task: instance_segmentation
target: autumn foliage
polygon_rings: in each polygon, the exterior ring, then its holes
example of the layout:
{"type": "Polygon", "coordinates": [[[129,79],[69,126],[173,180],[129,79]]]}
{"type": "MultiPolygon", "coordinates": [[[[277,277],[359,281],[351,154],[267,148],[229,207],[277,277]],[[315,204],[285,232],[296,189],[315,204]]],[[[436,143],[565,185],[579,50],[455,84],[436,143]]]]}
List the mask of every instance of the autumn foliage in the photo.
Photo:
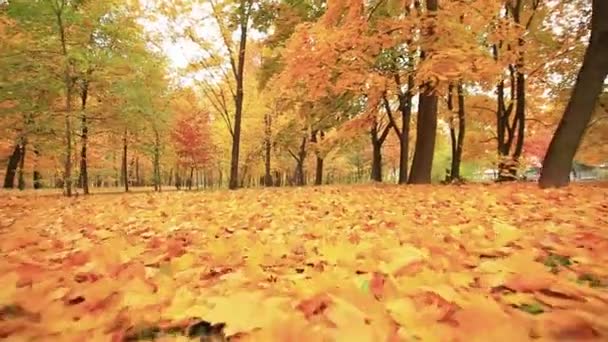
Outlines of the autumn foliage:
{"type": "Polygon", "coordinates": [[[213,147],[208,120],[208,115],[203,113],[194,113],[177,120],[171,136],[175,146],[175,150],[178,157],[179,164],[189,168],[200,168],[206,166],[211,160],[213,152],[213,147]]]}
{"type": "Polygon", "coordinates": [[[175,193],[104,196],[68,200],[51,197],[4,197],[0,199],[0,287],[0,336],[9,340],[113,341],[129,340],[185,341],[203,336],[202,340],[267,341],[524,341],[605,340],[608,336],[608,293],[606,213],[606,187],[574,186],[567,190],[541,191],[531,185],[506,186],[418,187],[370,186],[245,190],[237,192],[175,193]]]}

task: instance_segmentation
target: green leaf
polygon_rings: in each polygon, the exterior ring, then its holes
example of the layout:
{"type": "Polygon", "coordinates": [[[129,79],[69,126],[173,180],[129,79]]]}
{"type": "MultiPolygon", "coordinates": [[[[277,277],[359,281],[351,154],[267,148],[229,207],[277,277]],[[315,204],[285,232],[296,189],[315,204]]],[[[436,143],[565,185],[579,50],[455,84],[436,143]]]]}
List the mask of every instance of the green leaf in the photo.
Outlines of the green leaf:
{"type": "Polygon", "coordinates": [[[516,307],[519,309],[530,314],[535,315],[539,314],[544,313],[544,309],[541,305],[537,303],[532,303],[534,304],[522,304],[516,307]]]}
{"type": "Polygon", "coordinates": [[[579,276],[578,281],[578,282],[583,283],[587,283],[591,287],[602,287],[603,285],[601,280],[595,276],[591,274],[586,273],[579,276]]]}
{"type": "Polygon", "coordinates": [[[545,259],[544,263],[546,266],[554,268],[556,267],[563,266],[568,266],[572,265],[572,262],[569,257],[555,254],[551,254],[545,259]]]}

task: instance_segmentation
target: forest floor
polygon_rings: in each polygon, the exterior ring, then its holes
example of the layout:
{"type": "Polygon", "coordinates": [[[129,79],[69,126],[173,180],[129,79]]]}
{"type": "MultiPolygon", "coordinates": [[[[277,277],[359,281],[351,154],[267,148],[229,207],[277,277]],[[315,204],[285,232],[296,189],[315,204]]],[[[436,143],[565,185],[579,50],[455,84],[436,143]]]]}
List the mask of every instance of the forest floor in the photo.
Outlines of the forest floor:
{"type": "Polygon", "coordinates": [[[449,341],[608,340],[608,187],[590,184],[573,186],[564,190],[540,190],[533,184],[506,185],[426,186],[338,186],[228,191],[152,193],[65,198],[4,193],[0,195],[0,337],[16,341],[26,340],[95,341],[185,341],[195,339],[206,341],[318,341],[449,341]]]}

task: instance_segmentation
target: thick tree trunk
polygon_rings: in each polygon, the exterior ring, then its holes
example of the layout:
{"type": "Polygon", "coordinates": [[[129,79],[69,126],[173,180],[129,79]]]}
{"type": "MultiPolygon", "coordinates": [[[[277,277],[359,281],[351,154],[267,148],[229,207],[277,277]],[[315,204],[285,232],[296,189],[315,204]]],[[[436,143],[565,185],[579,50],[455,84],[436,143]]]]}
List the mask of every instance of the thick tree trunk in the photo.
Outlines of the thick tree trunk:
{"type": "Polygon", "coordinates": [[[316,158],[316,164],[315,181],[315,185],[322,185],[323,183],[323,175],[324,159],[317,155],[316,158]]]}
{"type": "Polygon", "coordinates": [[[21,158],[21,139],[18,140],[20,141],[16,143],[14,147],[13,152],[9,158],[6,172],[4,180],[4,189],[10,189],[14,188],[14,181],[21,158]]]}
{"type": "Polygon", "coordinates": [[[377,143],[372,143],[372,154],[371,177],[371,181],[382,182],[382,158],[381,145],[377,143]]]}
{"type": "Polygon", "coordinates": [[[129,187],[128,166],[128,131],[125,129],[123,137],[123,145],[122,164],[121,169],[122,173],[121,177],[123,181],[124,185],[125,192],[129,192],[129,187]]]}
{"type": "Polygon", "coordinates": [[[414,157],[412,163],[412,168],[409,180],[409,184],[430,184],[435,145],[437,124],[437,107],[438,99],[436,95],[424,94],[429,91],[428,89],[420,93],[419,100],[419,108],[417,126],[416,142],[415,146],[414,157]]]}
{"type": "Polygon", "coordinates": [[[544,160],[539,184],[541,188],[554,187],[561,187],[569,184],[569,175],[572,169],[572,163],[592,115],[598,97],[602,90],[603,85],[608,74],[608,20],[608,3],[604,0],[593,0],[593,9],[590,41],[570,99],[563,116],[553,137],[544,160]]]}
{"type": "MultiPolygon", "coordinates": [[[[411,184],[430,184],[435,145],[437,124],[437,109],[438,97],[434,93],[434,89],[431,88],[430,83],[426,82],[422,87],[419,97],[419,104],[416,141],[411,173],[408,182],[411,184]]],[[[426,5],[428,12],[432,14],[438,9],[438,0],[427,0],[426,5]]],[[[436,34],[434,24],[429,26],[425,36],[431,37],[436,34]]],[[[425,58],[424,50],[421,54],[421,58],[425,58]]]]}

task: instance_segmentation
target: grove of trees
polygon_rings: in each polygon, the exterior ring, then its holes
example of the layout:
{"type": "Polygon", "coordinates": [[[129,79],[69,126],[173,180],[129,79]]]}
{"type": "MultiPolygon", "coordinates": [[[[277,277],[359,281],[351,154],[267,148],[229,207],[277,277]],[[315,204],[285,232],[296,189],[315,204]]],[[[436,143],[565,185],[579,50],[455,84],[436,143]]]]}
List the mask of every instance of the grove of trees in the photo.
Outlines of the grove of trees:
{"type": "Polygon", "coordinates": [[[568,185],[573,160],[596,166],[608,162],[608,89],[606,82],[608,66],[608,3],[602,0],[470,0],[182,0],[12,0],[0,2],[0,160],[5,166],[3,188],[61,188],[67,196],[97,188],[150,186],[159,191],[168,186],[180,188],[269,186],[386,181],[402,184],[464,181],[487,169],[496,169],[498,181],[516,181],[528,167],[542,165],[541,187],[568,185]]]}

